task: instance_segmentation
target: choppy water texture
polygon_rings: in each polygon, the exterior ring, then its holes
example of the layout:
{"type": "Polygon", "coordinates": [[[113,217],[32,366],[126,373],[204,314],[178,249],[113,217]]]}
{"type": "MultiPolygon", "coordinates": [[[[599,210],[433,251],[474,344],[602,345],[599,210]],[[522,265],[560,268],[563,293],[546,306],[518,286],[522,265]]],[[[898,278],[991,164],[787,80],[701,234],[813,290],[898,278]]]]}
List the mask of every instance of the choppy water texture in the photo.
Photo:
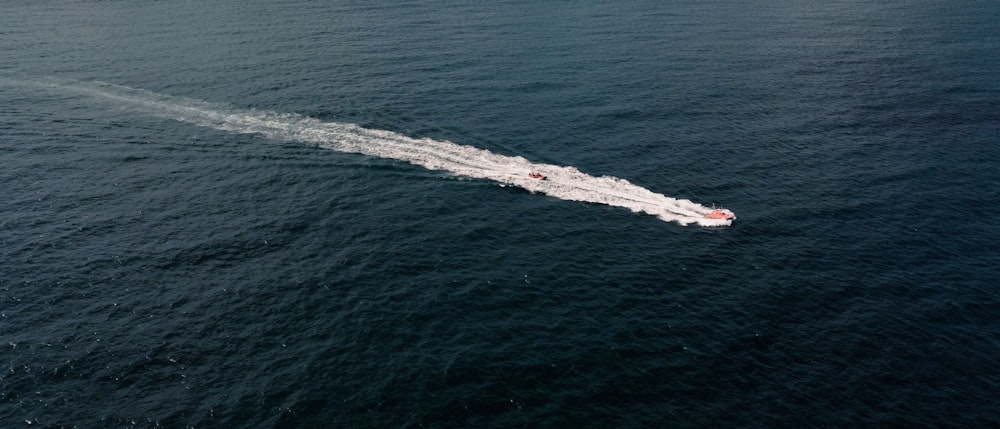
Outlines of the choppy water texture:
{"type": "Polygon", "coordinates": [[[388,4],[298,1],[194,2],[14,1],[0,15],[0,408],[0,427],[986,427],[1000,425],[995,397],[1000,388],[997,226],[1000,119],[1000,5],[987,1],[781,2],[764,5],[720,2],[407,2],[388,4]],[[701,216],[715,204],[740,216],[727,228],[714,227],[701,216]],[[530,170],[546,173],[547,182],[526,178],[530,170]]]}

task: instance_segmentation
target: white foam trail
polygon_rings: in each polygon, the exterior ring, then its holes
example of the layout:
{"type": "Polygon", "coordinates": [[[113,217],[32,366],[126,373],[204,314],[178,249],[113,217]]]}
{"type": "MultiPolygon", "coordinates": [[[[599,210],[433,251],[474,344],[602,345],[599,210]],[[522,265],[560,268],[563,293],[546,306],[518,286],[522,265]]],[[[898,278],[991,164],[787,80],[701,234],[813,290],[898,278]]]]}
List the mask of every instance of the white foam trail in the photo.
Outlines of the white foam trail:
{"type": "Polygon", "coordinates": [[[236,133],[252,133],[278,140],[294,140],[316,144],[324,148],[404,161],[430,169],[447,171],[457,175],[490,180],[566,200],[591,202],[626,208],[634,212],[648,213],[665,221],[706,226],[729,226],[733,220],[704,218],[712,209],[688,200],[671,198],[651,191],[620,178],[605,176],[597,177],[586,174],[573,167],[531,162],[520,156],[511,157],[472,147],[427,138],[417,139],[390,131],[371,129],[348,123],[325,122],[295,114],[286,114],[249,109],[235,109],[230,106],[159,94],[150,91],[103,83],[56,83],[49,85],[120,101],[162,117],[236,133]],[[547,181],[527,177],[530,172],[539,172],[547,176],[547,181]]]}

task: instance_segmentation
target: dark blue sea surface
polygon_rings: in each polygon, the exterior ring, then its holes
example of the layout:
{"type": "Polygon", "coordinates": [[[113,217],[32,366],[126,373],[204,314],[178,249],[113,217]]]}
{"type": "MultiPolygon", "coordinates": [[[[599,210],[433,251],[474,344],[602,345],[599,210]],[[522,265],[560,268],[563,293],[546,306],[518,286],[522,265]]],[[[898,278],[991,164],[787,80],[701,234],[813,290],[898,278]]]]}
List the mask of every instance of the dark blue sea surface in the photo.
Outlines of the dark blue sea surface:
{"type": "Polygon", "coordinates": [[[8,0],[0,22],[0,427],[88,428],[517,427],[1000,427],[1000,245],[1000,2],[979,0],[722,2],[718,1],[426,2],[8,0]],[[731,226],[714,227],[633,211],[646,189],[675,214],[674,199],[729,208],[739,216],[731,226]],[[540,166],[628,180],[628,190],[592,189],[556,173],[543,185],[587,194],[579,198],[494,178],[540,166]],[[508,163],[485,169],[480,162],[495,155],[508,163]],[[427,155],[440,167],[429,168],[414,159],[427,155]]]}

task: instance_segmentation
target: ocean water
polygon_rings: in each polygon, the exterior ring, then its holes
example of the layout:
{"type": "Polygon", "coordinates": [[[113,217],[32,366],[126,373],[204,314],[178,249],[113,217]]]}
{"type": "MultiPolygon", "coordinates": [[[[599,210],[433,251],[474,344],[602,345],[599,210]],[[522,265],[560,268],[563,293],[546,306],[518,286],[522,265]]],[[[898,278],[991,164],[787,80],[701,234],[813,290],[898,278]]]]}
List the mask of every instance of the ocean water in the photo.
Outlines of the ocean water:
{"type": "Polygon", "coordinates": [[[666,1],[496,2],[142,1],[13,0],[4,3],[0,30],[0,427],[91,428],[514,427],[1000,427],[1000,299],[1000,233],[991,214],[1000,209],[1000,3],[988,1],[770,2],[666,1]],[[732,223],[703,218],[714,205],[733,211],[732,223]]]}

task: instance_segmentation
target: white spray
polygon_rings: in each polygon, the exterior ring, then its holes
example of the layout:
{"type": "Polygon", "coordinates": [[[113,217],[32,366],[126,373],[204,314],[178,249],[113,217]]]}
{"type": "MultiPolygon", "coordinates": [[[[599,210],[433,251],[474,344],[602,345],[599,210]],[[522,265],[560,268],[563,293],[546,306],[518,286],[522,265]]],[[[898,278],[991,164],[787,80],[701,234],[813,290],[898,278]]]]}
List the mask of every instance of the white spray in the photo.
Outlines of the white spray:
{"type": "Polygon", "coordinates": [[[707,226],[729,226],[732,219],[711,219],[704,217],[711,209],[684,199],[674,199],[651,191],[620,178],[605,176],[597,177],[586,174],[573,167],[531,162],[520,156],[507,156],[474,147],[426,138],[418,139],[390,131],[371,129],[348,123],[326,122],[294,114],[287,114],[249,109],[235,109],[230,106],[159,94],[144,90],[109,84],[72,82],[68,83],[52,83],[48,85],[120,101],[147,110],[152,114],[170,119],[230,132],[258,134],[272,139],[308,142],[328,149],[404,161],[433,170],[439,170],[466,177],[485,179],[566,200],[606,204],[656,216],[664,221],[707,226]],[[547,176],[547,180],[538,180],[528,176],[533,171],[547,176]]]}

